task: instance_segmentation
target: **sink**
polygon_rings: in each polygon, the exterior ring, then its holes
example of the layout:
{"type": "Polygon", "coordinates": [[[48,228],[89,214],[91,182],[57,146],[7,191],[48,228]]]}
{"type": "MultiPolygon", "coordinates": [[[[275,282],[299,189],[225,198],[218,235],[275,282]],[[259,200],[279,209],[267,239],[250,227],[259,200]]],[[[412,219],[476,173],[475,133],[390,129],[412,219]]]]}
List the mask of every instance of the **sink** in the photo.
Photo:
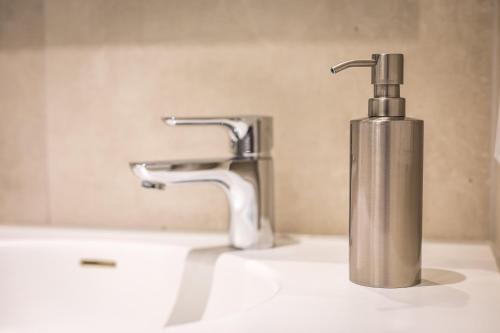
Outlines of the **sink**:
{"type": "Polygon", "coordinates": [[[457,243],[423,242],[422,283],[413,288],[385,289],[363,287],[349,282],[348,239],[342,236],[277,235],[278,246],[272,249],[239,251],[229,247],[226,234],[118,231],[14,227],[0,226],[0,333],[192,333],[215,332],[219,333],[282,332],[292,333],[369,332],[377,333],[398,332],[416,333],[421,332],[496,333],[500,331],[500,277],[488,243],[457,243]]]}
{"type": "Polygon", "coordinates": [[[0,231],[0,332],[164,332],[181,325],[218,319],[262,304],[278,292],[279,282],[271,269],[253,260],[234,255],[235,250],[227,246],[225,235],[207,235],[164,233],[145,233],[112,231],[66,230],[2,227],[0,231]]]}

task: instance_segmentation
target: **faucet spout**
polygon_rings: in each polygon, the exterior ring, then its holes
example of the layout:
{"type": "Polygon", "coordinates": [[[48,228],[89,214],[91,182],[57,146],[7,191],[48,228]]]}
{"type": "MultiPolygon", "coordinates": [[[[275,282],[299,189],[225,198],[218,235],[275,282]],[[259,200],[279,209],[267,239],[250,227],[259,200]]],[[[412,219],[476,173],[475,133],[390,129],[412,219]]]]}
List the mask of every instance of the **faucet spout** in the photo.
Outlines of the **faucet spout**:
{"type": "Polygon", "coordinates": [[[165,184],[157,182],[146,181],[142,181],[141,183],[142,187],[149,189],[151,189],[164,190],[165,186],[165,184]]]}
{"type": "Polygon", "coordinates": [[[141,179],[143,183],[145,182],[153,184],[166,184],[170,185],[174,184],[194,182],[224,182],[224,178],[225,174],[220,172],[228,169],[228,160],[215,160],[211,161],[203,160],[193,160],[189,161],[169,161],[147,162],[137,162],[129,163],[134,174],[141,179]]]}
{"type": "Polygon", "coordinates": [[[163,184],[167,185],[200,182],[211,182],[224,190],[228,199],[230,212],[230,241],[234,247],[243,249],[258,248],[268,248],[273,246],[273,228],[274,216],[272,200],[273,196],[272,179],[272,159],[268,158],[250,159],[232,158],[228,159],[198,160],[147,162],[138,162],[130,163],[131,171],[145,184],[163,184]]]}

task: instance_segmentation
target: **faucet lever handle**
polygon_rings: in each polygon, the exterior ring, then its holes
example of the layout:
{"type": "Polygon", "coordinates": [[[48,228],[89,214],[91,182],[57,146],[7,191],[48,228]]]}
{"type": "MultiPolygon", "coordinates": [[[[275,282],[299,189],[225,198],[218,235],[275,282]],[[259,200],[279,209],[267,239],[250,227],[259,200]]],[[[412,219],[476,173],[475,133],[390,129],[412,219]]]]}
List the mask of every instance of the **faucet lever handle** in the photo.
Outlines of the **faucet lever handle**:
{"type": "Polygon", "coordinates": [[[163,118],[163,120],[168,126],[189,125],[218,125],[226,127],[230,130],[230,135],[234,136],[234,140],[243,139],[246,134],[248,130],[249,124],[246,122],[239,119],[229,118],[203,117],[186,118],[173,116],[163,118]]]}
{"type": "Polygon", "coordinates": [[[272,146],[272,117],[266,116],[246,116],[224,117],[176,117],[172,116],[161,119],[169,126],[188,125],[217,125],[222,126],[228,129],[233,153],[237,157],[269,157],[272,146]]]}

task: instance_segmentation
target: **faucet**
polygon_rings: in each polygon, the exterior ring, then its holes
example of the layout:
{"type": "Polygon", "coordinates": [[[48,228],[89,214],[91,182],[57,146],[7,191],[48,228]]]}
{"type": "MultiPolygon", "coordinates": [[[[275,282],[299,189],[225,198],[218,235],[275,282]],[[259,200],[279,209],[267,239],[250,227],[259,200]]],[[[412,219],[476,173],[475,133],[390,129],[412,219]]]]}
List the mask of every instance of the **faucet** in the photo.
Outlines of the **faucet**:
{"type": "Polygon", "coordinates": [[[219,159],[208,159],[176,160],[152,162],[131,162],[130,166],[133,172],[142,182],[144,188],[161,189],[168,185],[198,182],[210,182],[222,188],[226,194],[229,204],[230,215],[229,220],[229,238],[232,246],[241,249],[259,249],[272,247],[274,243],[273,229],[274,221],[273,190],[273,162],[270,153],[272,146],[272,117],[256,116],[239,116],[235,117],[210,117],[188,118],[167,117],[162,119],[167,126],[193,125],[217,125],[227,128],[231,145],[232,157],[219,159]]]}

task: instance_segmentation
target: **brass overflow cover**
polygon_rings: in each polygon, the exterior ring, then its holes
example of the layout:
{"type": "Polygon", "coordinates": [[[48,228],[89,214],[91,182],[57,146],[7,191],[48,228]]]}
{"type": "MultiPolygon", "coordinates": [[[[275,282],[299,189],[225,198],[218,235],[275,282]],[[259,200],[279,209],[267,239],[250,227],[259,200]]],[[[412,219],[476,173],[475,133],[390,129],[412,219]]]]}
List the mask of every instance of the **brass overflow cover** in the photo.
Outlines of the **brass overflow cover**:
{"type": "Polygon", "coordinates": [[[116,261],[112,260],[102,259],[89,259],[85,258],[80,260],[80,265],[84,267],[100,267],[115,268],[117,265],[116,261]]]}

